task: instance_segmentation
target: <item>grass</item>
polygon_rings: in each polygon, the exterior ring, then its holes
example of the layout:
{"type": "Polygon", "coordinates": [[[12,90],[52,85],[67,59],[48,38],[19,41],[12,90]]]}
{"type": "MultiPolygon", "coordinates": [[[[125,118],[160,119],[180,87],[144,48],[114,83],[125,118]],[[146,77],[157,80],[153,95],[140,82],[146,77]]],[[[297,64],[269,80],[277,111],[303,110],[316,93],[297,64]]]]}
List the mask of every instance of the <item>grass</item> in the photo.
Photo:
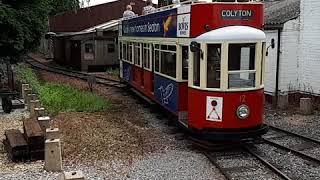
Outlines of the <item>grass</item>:
{"type": "Polygon", "coordinates": [[[47,82],[40,82],[35,74],[32,69],[28,68],[20,68],[18,72],[18,76],[21,82],[25,83],[29,83],[33,90],[37,93],[42,104],[44,104],[48,111],[52,114],[57,114],[60,112],[74,111],[79,112],[91,112],[102,111],[110,107],[111,107],[111,103],[107,101],[107,100],[96,94],[91,94],[93,93],[78,90],[70,86],[66,85],[59,84],[47,82]]]}
{"type": "Polygon", "coordinates": [[[120,68],[108,68],[106,71],[106,73],[116,76],[119,76],[119,72],[120,74],[119,69],[120,68]]]}

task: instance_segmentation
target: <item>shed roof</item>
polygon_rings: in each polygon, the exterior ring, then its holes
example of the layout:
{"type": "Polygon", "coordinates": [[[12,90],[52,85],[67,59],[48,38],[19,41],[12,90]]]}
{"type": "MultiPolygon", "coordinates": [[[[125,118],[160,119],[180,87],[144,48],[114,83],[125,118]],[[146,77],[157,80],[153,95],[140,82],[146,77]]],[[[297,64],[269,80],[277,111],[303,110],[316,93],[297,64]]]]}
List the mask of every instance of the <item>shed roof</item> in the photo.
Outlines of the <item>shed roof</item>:
{"type": "Polygon", "coordinates": [[[278,25],[283,24],[288,21],[296,18],[299,17],[300,13],[300,0],[275,0],[271,1],[267,1],[263,3],[265,3],[265,15],[264,13],[265,19],[265,24],[268,25],[278,25]]]}

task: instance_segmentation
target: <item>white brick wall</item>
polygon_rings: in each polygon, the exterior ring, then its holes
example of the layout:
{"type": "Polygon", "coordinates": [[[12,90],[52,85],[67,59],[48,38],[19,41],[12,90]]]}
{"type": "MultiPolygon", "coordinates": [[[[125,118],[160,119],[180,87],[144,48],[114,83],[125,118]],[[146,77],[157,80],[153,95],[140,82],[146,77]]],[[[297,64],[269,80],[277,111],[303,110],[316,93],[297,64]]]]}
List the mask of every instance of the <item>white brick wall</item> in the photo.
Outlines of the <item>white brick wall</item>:
{"type": "Polygon", "coordinates": [[[299,68],[299,87],[300,91],[305,91],[311,93],[320,94],[320,18],[319,20],[320,14],[320,0],[302,0],[301,3],[301,16],[300,14],[301,22],[300,44],[299,53],[299,58],[298,62],[299,68]]]}

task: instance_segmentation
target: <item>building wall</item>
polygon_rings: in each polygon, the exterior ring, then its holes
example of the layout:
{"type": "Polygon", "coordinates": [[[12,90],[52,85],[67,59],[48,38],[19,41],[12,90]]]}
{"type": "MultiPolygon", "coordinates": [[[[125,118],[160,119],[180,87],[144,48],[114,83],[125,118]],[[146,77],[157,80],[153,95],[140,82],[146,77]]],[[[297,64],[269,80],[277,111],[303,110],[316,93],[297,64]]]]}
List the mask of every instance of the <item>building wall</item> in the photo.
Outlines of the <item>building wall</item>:
{"type": "Polygon", "coordinates": [[[266,94],[274,96],[275,95],[276,81],[275,82],[276,77],[277,57],[277,53],[278,49],[277,45],[278,41],[278,31],[276,30],[267,30],[265,31],[267,38],[266,43],[266,47],[270,47],[268,49],[268,56],[266,57],[265,68],[265,87],[264,89],[266,94]],[[274,39],[275,41],[275,48],[272,49],[270,46],[271,39],[274,39]]]}
{"type": "Polygon", "coordinates": [[[319,21],[320,13],[320,0],[301,0],[301,29],[300,38],[299,59],[298,63],[299,69],[299,90],[303,92],[313,93],[319,95],[320,95],[320,34],[320,19],[319,21]]]}
{"type": "Polygon", "coordinates": [[[141,15],[142,13],[142,9],[145,5],[145,1],[139,0],[119,0],[107,3],[89,7],[87,8],[82,8],[76,11],[71,11],[56,15],[49,18],[49,26],[51,32],[77,32],[106,22],[114,19],[118,19],[122,17],[124,10],[125,12],[126,5],[134,3],[132,6],[135,13],[141,15]]]}
{"type": "Polygon", "coordinates": [[[300,18],[296,18],[298,19],[291,20],[285,23],[281,32],[281,43],[280,48],[279,81],[279,89],[280,93],[286,93],[289,91],[294,91],[298,90],[298,78],[299,76],[297,63],[298,61],[299,37],[300,29],[300,18]]]}

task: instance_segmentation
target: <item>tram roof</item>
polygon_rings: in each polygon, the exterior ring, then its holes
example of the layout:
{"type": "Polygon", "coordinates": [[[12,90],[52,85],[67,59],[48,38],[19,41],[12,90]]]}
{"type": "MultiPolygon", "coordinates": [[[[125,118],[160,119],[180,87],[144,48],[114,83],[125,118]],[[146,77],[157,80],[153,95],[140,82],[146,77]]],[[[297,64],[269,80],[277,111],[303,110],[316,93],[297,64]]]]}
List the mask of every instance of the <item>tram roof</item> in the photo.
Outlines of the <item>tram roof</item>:
{"type": "Polygon", "coordinates": [[[247,26],[227,26],[229,27],[225,27],[209,31],[193,39],[198,42],[203,42],[230,41],[234,42],[247,41],[265,41],[266,37],[265,33],[261,30],[247,26]]]}

